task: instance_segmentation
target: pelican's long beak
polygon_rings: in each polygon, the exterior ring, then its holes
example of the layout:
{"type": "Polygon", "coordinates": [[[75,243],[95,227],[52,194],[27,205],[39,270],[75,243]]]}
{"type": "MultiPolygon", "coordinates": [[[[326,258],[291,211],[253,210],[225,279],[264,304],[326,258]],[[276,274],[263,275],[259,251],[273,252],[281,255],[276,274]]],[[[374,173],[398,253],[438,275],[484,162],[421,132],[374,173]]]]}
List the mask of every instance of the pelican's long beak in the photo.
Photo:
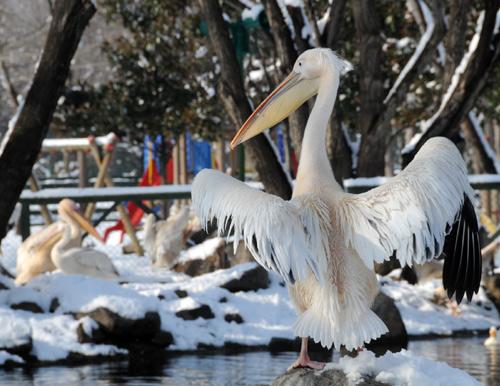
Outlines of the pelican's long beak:
{"type": "Polygon", "coordinates": [[[83,229],[91,235],[100,241],[103,242],[103,238],[101,236],[89,221],[77,210],[71,210],[69,213],[71,217],[75,219],[82,228],[83,229]]]}
{"type": "Polygon", "coordinates": [[[319,78],[309,79],[304,78],[298,73],[293,71],[254,111],[239,130],[233,139],[230,145],[232,150],[238,145],[282,121],[292,113],[307,100],[317,93],[319,85],[319,78]]]}

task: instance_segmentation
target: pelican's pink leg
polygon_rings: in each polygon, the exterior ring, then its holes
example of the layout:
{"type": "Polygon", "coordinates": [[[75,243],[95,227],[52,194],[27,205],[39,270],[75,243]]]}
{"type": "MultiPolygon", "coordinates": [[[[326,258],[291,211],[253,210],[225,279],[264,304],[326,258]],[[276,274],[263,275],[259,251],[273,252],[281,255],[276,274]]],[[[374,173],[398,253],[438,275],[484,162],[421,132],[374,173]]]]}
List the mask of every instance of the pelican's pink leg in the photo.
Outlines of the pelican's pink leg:
{"type": "Polygon", "coordinates": [[[310,358],[308,354],[308,337],[301,338],[301,348],[299,358],[294,362],[290,368],[306,368],[317,369],[319,370],[324,368],[325,364],[326,363],[314,361],[313,362],[310,358]]]}

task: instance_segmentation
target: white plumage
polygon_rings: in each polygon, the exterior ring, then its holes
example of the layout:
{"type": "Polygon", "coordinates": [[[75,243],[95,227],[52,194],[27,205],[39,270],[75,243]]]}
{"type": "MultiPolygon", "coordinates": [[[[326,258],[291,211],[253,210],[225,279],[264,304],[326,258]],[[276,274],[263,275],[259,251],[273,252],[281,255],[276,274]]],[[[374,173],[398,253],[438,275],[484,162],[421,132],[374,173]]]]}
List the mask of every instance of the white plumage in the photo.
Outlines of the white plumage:
{"type": "Polygon", "coordinates": [[[193,204],[204,225],[213,219],[218,221],[219,233],[234,232],[235,244],[241,236],[252,254],[261,265],[280,274],[287,284],[291,297],[299,312],[294,332],[303,339],[300,357],[294,365],[321,368],[321,364],[311,361],[307,354],[307,336],[327,347],[344,345],[348,349],[357,348],[387,332],[387,326],[369,309],[379,289],[373,269],[374,262],[381,262],[395,255],[402,264],[420,263],[446,252],[443,280],[450,296],[455,293],[459,302],[466,291],[469,298],[478,290],[480,278],[480,256],[476,217],[471,202],[473,193],[467,179],[466,167],[455,145],[446,138],[434,138],[428,141],[404,171],[384,185],[360,195],[346,194],[335,180],[327,155],[325,144],[327,126],[337,93],[340,73],[350,66],[329,49],[315,49],[304,52],[298,59],[292,72],[251,115],[233,139],[233,147],[279,122],[317,92],[317,97],[305,129],[297,177],[292,199],[288,201],[252,188],[217,171],[207,170],[200,172],[193,182],[192,193],[193,204]]]}
{"type": "Polygon", "coordinates": [[[78,223],[82,224],[92,235],[100,239],[100,236],[90,223],[78,213],[76,204],[70,200],[66,199],[60,202],[58,210],[63,226],[63,233],[62,237],[54,246],[51,253],[52,262],[58,269],[67,274],[78,274],[97,277],[107,279],[113,279],[119,276],[116,268],[108,256],[104,253],[88,247],[73,247],[74,243],[74,235],[79,228],[78,223]]]}
{"type": "Polygon", "coordinates": [[[151,258],[152,263],[156,266],[163,267],[172,267],[177,257],[185,246],[187,235],[189,234],[190,222],[190,206],[185,206],[176,212],[171,209],[169,218],[163,221],[156,221],[155,216],[150,213],[146,218],[144,228],[144,244],[147,255],[151,258]]]}

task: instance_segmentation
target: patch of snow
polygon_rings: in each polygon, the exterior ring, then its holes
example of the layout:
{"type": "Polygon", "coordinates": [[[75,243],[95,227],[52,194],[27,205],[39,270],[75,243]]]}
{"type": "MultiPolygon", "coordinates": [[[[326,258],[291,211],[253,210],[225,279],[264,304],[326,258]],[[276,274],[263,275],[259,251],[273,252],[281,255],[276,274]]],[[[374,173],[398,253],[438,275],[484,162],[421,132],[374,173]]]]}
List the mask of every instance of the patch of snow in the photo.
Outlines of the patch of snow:
{"type": "Polygon", "coordinates": [[[4,349],[11,348],[23,345],[28,344],[31,338],[31,328],[29,322],[18,316],[19,312],[6,308],[1,307],[0,310],[0,348],[4,349]]]}
{"type": "Polygon", "coordinates": [[[252,7],[244,9],[241,14],[241,19],[244,20],[246,19],[257,20],[260,14],[260,13],[264,11],[264,8],[262,4],[254,4],[252,7]]]}
{"type": "Polygon", "coordinates": [[[2,350],[0,350],[0,365],[4,365],[7,361],[11,361],[22,364],[24,361],[22,358],[16,355],[14,355],[2,350]]]}
{"type": "Polygon", "coordinates": [[[96,278],[77,275],[68,275],[61,273],[55,273],[47,275],[39,276],[30,282],[29,285],[53,297],[57,297],[60,304],[57,312],[69,312],[73,313],[84,312],[90,312],[100,307],[104,307],[124,317],[132,319],[138,319],[144,317],[145,313],[151,311],[156,311],[158,308],[158,299],[156,298],[142,295],[130,289],[122,287],[118,283],[108,280],[104,280],[96,278]]]}
{"type": "Polygon", "coordinates": [[[203,242],[188,249],[182,252],[176,261],[176,263],[184,263],[188,261],[200,259],[205,259],[213,255],[220,246],[225,242],[224,239],[217,237],[208,239],[203,242]]]}
{"type": "Polygon", "coordinates": [[[341,127],[344,137],[351,152],[352,163],[352,167],[351,170],[354,170],[353,171],[357,169],[359,152],[360,147],[361,143],[361,134],[357,133],[356,136],[356,140],[352,140],[349,134],[347,127],[344,123],[341,123],[341,127]]]}
{"type": "Polygon", "coordinates": [[[381,283],[383,292],[394,299],[396,305],[400,312],[407,331],[409,335],[425,335],[429,334],[450,335],[455,331],[466,330],[485,330],[492,326],[500,326],[500,319],[495,307],[487,297],[482,288],[469,304],[466,300],[459,306],[460,312],[458,316],[453,316],[450,310],[445,307],[435,304],[432,300],[442,285],[440,279],[431,280],[414,286],[404,282],[399,282],[382,278],[381,283]]]}
{"type": "Polygon", "coordinates": [[[415,386],[419,385],[434,386],[446,386],[450,385],[459,386],[477,386],[482,385],[476,380],[464,371],[450,367],[448,364],[418,356],[408,351],[404,350],[398,353],[393,353],[389,352],[382,356],[376,357],[374,353],[367,351],[360,352],[356,358],[346,356],[340,359],[338,364],[328,364],[325,369],[334,368],[343,370],[346,373],[349,380],[354,383],[361,379],[362,375],[373,377],[375,381],[387,383],[393,385],[400,385],[415,386]]]}
{"type": "Polygon", "coordinates": [[[79,321],[75,320],[70,315],[52,315],[48,314],[30,318],[30,322],[32,330],[33,348],[32,352],[40,361],[54,361],[64,359],[71,353],[78,353],[87,356],[95,356],[100,355],[109,356],[119,354],[126,354],[127,351],[111,345],[106,345],[102,344],[98,345],[86,343],[82,344],[77,341],[77,336],[76,331],[79,321]]]}

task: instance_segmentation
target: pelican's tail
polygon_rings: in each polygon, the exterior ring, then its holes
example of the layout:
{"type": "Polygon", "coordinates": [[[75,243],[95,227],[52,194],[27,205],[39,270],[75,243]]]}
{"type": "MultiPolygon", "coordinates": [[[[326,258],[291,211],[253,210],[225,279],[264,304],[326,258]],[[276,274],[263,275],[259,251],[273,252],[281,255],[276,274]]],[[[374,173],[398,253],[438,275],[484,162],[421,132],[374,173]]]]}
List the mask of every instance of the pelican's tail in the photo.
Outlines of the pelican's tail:
{"type": "Polygon", "coordinates": [[[294,326],[294,331],[297,336],[302,337],[311,337],[316,343],[320,343],[325,347],[330,348],[333,344],[338,350],[342,344],[349,350],[360,347],[388,332],[387,327],[379,317],[367,306],[359,303],[355,306],[339,306],[334,294],[330,300],[329,305],[325,304],[313,304],[311,308],[306,311],[299,317],[294,326]]]}

